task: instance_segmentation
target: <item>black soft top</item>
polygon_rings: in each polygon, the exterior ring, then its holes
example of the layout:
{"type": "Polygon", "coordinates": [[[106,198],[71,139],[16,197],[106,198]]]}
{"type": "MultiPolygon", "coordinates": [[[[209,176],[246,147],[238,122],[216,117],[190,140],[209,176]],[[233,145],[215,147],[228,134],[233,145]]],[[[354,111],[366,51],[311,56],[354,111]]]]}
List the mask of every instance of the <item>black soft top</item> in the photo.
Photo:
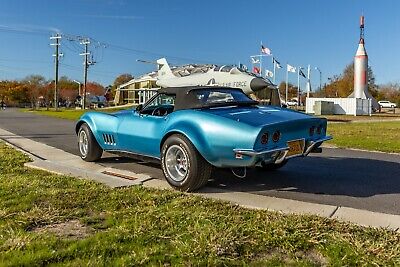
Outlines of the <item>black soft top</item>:
{"type": "MultiPolygon", "coordinates": [[[[191,86],[189,87],[176,87],[162,88],[158,90],[159,95],[160,94],[175,95],[176,97],[175,101],[174,110],[191,109],[208,107],[209,105],[198,100],[197,95],[193,92],[197,90],[220,91],[238,91],[244,94],[243,90],[236,88],[225,87],[207,86],[191,86]]],[[[248,103],[253,104],[259,103],[249,98],[248,103]]]]}

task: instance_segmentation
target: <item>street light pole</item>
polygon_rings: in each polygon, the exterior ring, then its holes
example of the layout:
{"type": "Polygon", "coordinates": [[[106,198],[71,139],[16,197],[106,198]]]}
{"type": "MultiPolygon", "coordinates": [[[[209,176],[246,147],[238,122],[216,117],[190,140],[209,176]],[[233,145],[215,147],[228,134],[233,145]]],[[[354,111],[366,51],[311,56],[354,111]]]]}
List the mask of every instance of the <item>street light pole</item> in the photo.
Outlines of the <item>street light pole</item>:
{"type": "Polygon", "coordinates": [[[73,82],[77,83],[79,85],[78,94],[80,97],[81,95],[81,87],[82,83],[76,80],[73,80],[73,82]]]}
{"type": "MultiPolygon", "coordinates": [[[[77,83],[79,86],[78,91],[78,95],[81,96],[81,87],[82,83],[76,80],[73,80],[73,82],[77,83]]],[[[82,102],[82,96],[80,100],[81,102],[81,107],[83,107],[82,102]]]]}

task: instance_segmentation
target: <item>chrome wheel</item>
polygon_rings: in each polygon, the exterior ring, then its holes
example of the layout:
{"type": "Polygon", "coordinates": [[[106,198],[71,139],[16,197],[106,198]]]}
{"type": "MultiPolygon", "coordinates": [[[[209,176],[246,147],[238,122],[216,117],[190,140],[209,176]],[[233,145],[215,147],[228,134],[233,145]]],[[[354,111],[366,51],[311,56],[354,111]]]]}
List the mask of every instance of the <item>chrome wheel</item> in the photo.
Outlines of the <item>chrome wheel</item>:
{"type": "Polygon", "coordinates": [[[184,180],[188,172],[188,158],[183,148],[178,145],[171,145],[167,150],[165,156],[165,166],[169,176],[176,182],[180,182],[184,180]]]}
{"type": "Polygon", "coordinates": [[[88,138],[86,132],[83,130],[82,129],[79,133],[79,148],[80,152],[83,157],[86,157],[88,152],[88,138]]]}

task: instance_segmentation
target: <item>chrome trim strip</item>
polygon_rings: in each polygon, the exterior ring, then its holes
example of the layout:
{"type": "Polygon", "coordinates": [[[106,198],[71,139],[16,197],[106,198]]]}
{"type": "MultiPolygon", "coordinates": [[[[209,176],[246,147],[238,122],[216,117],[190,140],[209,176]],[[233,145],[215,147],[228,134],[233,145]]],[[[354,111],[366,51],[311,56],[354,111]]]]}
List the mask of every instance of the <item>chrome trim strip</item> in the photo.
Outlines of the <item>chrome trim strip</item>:
{"type": "Polygon", "coordinates": [[[134,156],[141,157],[149,158],[159,160],[159,161],[162,160],[158,157],[150,156],[138,153],[130,152],[131,151],[119,150],[104,150],[104,151],[112,154],[116,154],[121,153],[134,156]]]}

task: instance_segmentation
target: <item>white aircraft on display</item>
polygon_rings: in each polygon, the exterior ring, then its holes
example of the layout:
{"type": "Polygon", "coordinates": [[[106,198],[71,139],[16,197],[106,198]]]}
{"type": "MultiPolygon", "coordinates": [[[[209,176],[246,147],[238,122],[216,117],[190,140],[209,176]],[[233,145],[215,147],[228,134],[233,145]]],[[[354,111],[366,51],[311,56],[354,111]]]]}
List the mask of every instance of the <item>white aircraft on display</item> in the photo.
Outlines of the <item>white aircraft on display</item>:
{"type": "Polygon", "coordinates": [[[170,67],[165,57],[157,60],[158,70],[156,84],[161,87],[172,87],[195,86],[218,86],[238,88],[242,89],[248,96],[258,91],[266,90],[269,104],[276,105],[281,105],[278,88],[270,80],[256,75],[236,66],[232,66],[228,65],[220,66],[209,64],[202,65],[192,64],[175,67],[170,67]]]}

